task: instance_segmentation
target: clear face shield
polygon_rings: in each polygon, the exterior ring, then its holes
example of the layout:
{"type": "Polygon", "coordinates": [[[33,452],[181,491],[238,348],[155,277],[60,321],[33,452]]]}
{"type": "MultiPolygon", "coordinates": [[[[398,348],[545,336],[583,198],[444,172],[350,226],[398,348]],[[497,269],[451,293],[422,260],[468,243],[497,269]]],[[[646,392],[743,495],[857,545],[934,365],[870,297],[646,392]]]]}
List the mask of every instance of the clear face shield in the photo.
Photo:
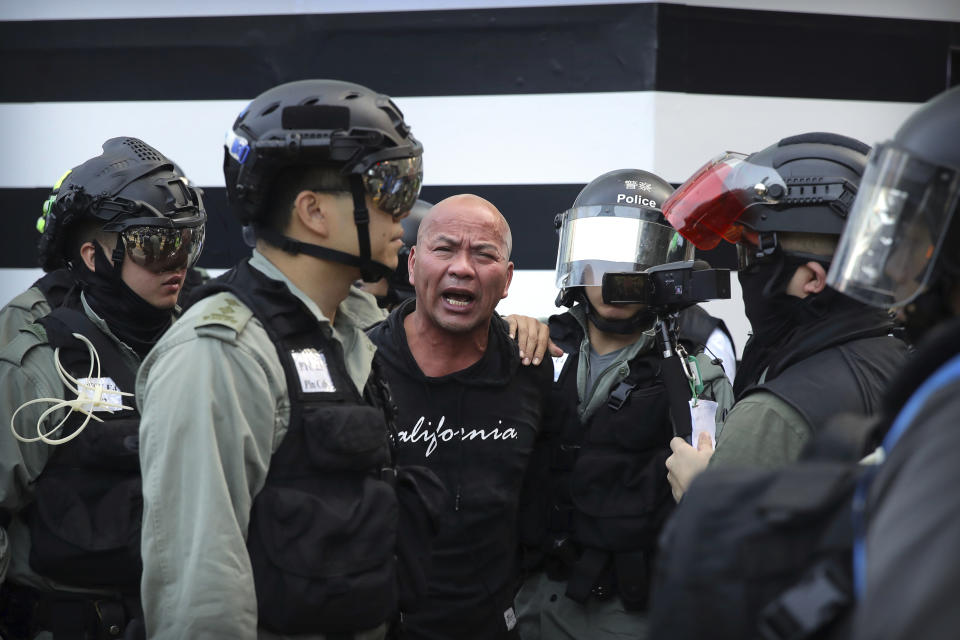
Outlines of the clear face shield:
{"type": "Polygon", "coordinates": [[[561,289],[580,286],[601,286],[603,273],[628,271],[639,272],[656,265],[693,259],[694,247],[667,224],[655,221],[659,216],[658,212],[629,207],[605,206],[585,206],[567,210],[562,216],[556,274],[556,286],[561,289]]]}
{"type": "Polygon", "coordinates": [[[871,155],[856,199],[827,277],[830,286],[848,296],[864,303],[883,308],[899,307],[908,304],[926,288],[941,248],[943,238],[960,200],[960,170],[930,164],[887,142],[876,147],[871,155]]]}

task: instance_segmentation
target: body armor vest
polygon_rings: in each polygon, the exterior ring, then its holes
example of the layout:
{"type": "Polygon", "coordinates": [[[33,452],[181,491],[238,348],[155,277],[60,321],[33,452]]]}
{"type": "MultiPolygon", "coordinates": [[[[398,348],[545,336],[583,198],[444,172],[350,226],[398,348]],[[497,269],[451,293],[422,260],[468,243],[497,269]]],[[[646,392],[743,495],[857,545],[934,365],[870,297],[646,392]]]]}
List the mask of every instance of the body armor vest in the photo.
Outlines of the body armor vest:
{"type": "Polygon", "coordinates": [[[200,288],[197,299],[218,291],[229,291],[248,306],[263,325],[274,344],[284,369],[291,406],[290,423],[285,437],[272,457],[266,483],[252,504],[247,546],[254,574],[260,626],[281,633],[347,633],[377,626],[394,615],[398,599],[395,559],[398,509],[390,446],[392,400],[376,368],[361,397],[349,377],[340,345],[333,337],[329,325],[322,324],[282,282],[272,280],[245,263],[200,288]]]}
{"type": "Polygon", "coordinates": [[[582,330],[572,315],[565,314],[551,320],[551,338],[570,355],[552,390],[554,406],[561,407],[562,424],[547,435],[546,453],[533,459],[539,470],[529,472],[547,484],[532,491],[536,498],[535,517],[523,517],[523,541],[540,547],[547,572],[568,580],[567,596],[582,602],[591,594],[601,598],[617,593],[628,608],[641,608],[646,604],[650,558],[656,544],[656,537],[674,505],[664,466],[672,434],[667,393],[660,376],[662,360],[657,352],[638,355],[629,363],[630,373],[612,391],[607,403],[598,408],[585,425],[580,422],[577,411],[577,373],[582,330]]]}
{"type": "MultiPolygon", "coordinates": [[[[28,510],[27,519],[31,538],[30,565],[37,573],[71,585],[83,587],[109,587],[130,593],[138,593],[141,572],[140,539],[142,500],[138,447],[139,414],[134,409],[113,412],[97,411],[95,415],[104,421],[90,420],[80,435],[67,443],[51,447],[50,457],[36,482],[35,500],[28,510]]],[[[46,330],[50,347],[60,348],[59,357],[64,367],[76,379],[89,377],[91,357],[85,344],[71,335],[77,332],[90,340],[99,355],[101,365],[100,378],[110,378],[120,391],[133,392],[136,372],[127,365],[114,341],[93,324],[82,311],[62,306],[38,321],[46,330]]],[[[50,436],[56,438],[70,435],[83,421],[86,415],[78,411],[70,416],[62,428],[50,436]]],[[[123,396],[123,404],[133,406],[132,397],[123,396]]]]}
{"type": "Polygon", "coordinates": [[[887,384],[902,367],[907,357],[907,345],[900,340],[889,336],[877,336],[850,341],[827,348],[788,366],[773,379],[746,389],[742,397],[764,390],[772,393],[796,409],[813,429],[821,428],[833,416],[844,413],[871,415],[879,411],[887,384]]]}

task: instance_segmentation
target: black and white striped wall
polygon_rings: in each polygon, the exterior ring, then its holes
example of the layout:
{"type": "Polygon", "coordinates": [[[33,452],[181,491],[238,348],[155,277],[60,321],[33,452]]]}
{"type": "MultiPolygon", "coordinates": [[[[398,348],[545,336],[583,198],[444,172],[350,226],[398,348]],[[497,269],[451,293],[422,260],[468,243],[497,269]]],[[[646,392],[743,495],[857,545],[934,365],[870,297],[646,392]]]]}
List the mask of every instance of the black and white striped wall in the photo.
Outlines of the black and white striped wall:
{"type": "MultiPolygon", "coordinates": [[[[227,208],[221,171],[223,135],[238,112],[258,93],[278,83],[310,77],[338,78],[361,83],[393,96],[425,147],[425,200],[436,201],[455,192],[474,192],[497,203],[513,227],[517,276],[501,310],[543,315],[553,310],[554,214],[568,207],[583,184],[608,170],[625,167],[648,169],[677,184],[720,150],[755,151],[787,135],[816,130],[840,132],[873,143],[886,138],[917,105],[960,79],[960,3],[955,0],[753,0],[611,3],[523,0],[497,2],[442,0],[240,0],[230,1],[39,0],[32,3],[3,2],[0,13],[0,209],[4,225],[0,238],[0,305],[36,279],[35,222],[51,184],[67,169],[98,153],[105,138],[121,135],[138,136],[173,158],[205,191],[211,221],[201,266],[225,269],[246,253],[227,208]]],[[[741,337],[747,330],[738,304],[711,303],[741,337]]],[[[730,256],[722,252],[707,258],[723,264],[730,256]]]]}

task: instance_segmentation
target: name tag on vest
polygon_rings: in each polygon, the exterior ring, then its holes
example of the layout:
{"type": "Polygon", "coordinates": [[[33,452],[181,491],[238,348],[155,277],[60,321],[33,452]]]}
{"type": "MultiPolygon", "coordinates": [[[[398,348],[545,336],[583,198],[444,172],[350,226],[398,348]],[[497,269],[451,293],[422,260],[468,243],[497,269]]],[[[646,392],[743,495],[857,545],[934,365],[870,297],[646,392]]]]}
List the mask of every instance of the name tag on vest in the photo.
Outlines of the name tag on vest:
{"type": "Polygon", "coordinates": [[[78,396],[79,400],[86,403],[82,407],[85,412],[115,412],[121,410],[122,400],[118,386],[109,376],[101,378],[81,378],[77,380],[78,396]],[[95,406],[93,403],[99,388],[101,394],[99,401],[95,406]]]}
{"type": "Polygon", "coordinates": [[[306,393],[329,392],[335,392],[336,388],[332,380],[324,354],[312,348],[290,352],[298,373],[302,391],[306,393]]]}

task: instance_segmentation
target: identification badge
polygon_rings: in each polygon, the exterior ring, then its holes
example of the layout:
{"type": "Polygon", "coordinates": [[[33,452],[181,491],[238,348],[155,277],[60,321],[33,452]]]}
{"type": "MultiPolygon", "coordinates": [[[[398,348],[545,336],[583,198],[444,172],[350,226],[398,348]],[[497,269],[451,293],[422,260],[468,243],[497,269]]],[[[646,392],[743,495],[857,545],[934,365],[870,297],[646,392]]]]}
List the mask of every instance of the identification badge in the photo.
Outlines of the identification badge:
{"type": "Polygon", "coordinates": [[[705,432],[709,433],[712,446],[716,448],[716,413],[719,405],[713,401],[702,399],[698,399],[696,406],[693,405],[691,399],[691,413],[692,429],[691,442],[692,446],[696,447],[701,432],[705,432]]]}
{"type": "Polygon", "coordinates": [[[312,348],[295,351],[291,351],[291,355],[295,364],[300,382],[302,391],[306,393],[329,392],[334,392],[336,389],[331,377],[324,354],[312,348]]]}
{"type": "Polygon", "coordinates": [[[122,409],[122,399],[119,388],[110,376],[101,378],[81,378],[77,380],[78,396],[79,400],[86,403],[81,408],[86,412],[108,412],[113,413],[122,409]],[[101,395],[98,403],[94,404],[99,387],[101,395]]]}
{"type": "Polygon", "coordinates": [[[553,381],[557,382],[567,359],[569,353],[564,353],[560,356],[552,357],[554,368],[554,372],[553,381]]]}

